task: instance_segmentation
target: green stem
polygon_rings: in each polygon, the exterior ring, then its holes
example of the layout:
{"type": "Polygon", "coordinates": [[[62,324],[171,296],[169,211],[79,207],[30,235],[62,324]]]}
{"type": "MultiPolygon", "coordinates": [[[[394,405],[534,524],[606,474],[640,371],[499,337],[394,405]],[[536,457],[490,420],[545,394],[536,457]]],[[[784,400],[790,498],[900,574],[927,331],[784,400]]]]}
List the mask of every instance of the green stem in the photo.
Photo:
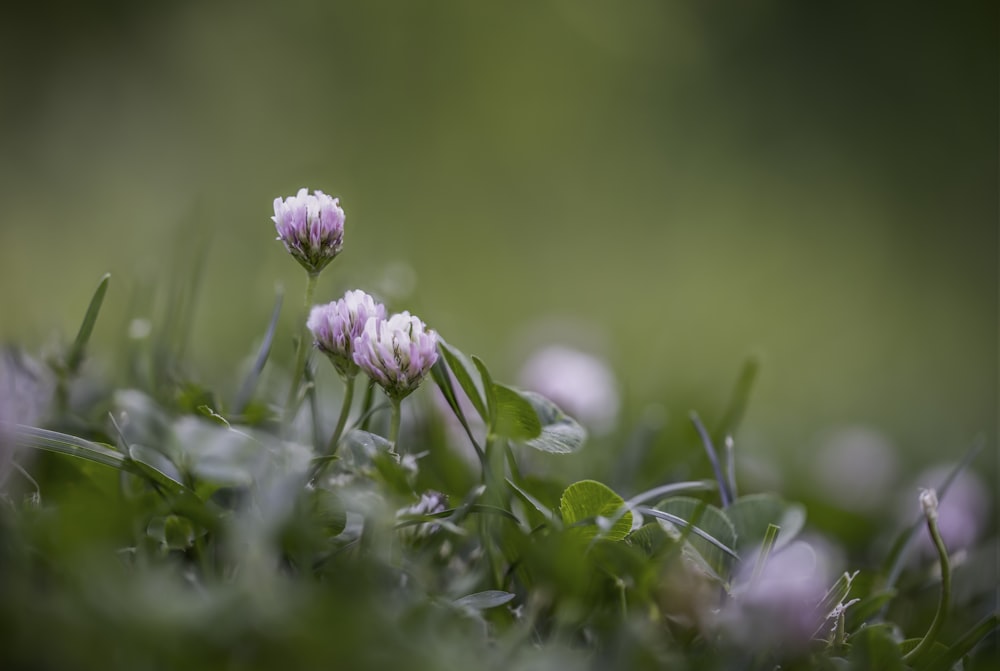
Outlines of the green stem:
{"type": "Polygon", "coordinates": [[[340,440],[344,430],[352,405],[353,400],[356,376],[351,376],[344,379],[345,385],[344,398],[343,396],[341,411],[335,428],[327,448],[325,456],[330,457],[334,456],[338,449],[340,440]]]}
{"type": "Polygon", "coordinates": [[[392,405],[391,423],[390,425],[389,440],[391,444],[391,448],[395,453],[399,453],[397,446],[399,434],[401,415],[401,400],[390,396],[390,400],[392,405]]]}
{"type": "Polygon", "coordinates": [[[306,324],[308,313],[312,304],[318,277],[318,273],[309,273],[306,286],[303,313],[306,315],[301,318],[300,335],[297,346],[295,363],[293,369],[293,377],[286,402],[285,417],[285,425],[290,425],[295,416],[298,404],[298,392],[305,366],[307,355],[311,345],[306,324]]]}
{"type": "Polygon", "coordinates": [[[951,594],[951,580],[949,556],[937,524],[937,502],[935,497],[933,510],[924,510],[927,527],[939,556],[941,575],[941,593],[936,613],[928,630],[918,645],[908,652],[903,658],[904,663],[911,663],[931,648],[946,618],[951,594]]]}
{"type": "Polygon", "coordinates": [[[374,396],[376,383],[371,379],[369,379],[362,402],[361,415],[361,422],[360,429],[363,431],[369,431],[370,427],[371,410],[374,403],[374,396]]]}

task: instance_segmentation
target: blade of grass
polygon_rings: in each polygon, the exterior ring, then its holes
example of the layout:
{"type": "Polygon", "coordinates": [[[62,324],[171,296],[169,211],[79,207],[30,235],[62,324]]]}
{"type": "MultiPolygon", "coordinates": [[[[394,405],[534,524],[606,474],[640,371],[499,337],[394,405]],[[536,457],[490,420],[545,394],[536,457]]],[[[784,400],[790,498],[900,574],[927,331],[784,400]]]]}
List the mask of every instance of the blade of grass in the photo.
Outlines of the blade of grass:
{"type": "Polygon", "coordinates": [[[760,366],[759,361],[756,357],[751,356],[744,363],[731,395],[728,405],[721,419],[712,434],[716,441],[722,441],[727,436],[733,435],[738,427],[745,413],[754,384],[758,375],[760,366]]]}
{"type": "Polygon", "coordinates": [[[67,370],[71,375],[76,373],[83,360],[86,347],[90,339],[95,324],[101,309],[111,276],[109,272],[102,276],[91,299],[76,337],[69,351],[66,362],[67,370]]]}
{"type": "MultiPolygon", "coordinates": [[[[447,366],[484,422],[488,422],[487,406],[484,402],[482,394],[472,378],[469,369],[464,360],[464,354],[439,338],[438,348],[447,366]]],[[[483,387],[487,382],[483,380],[483,387]]]]}
{"type": "Polygon", "coordinates": [[[727,507],[733,500],[727,481],[723,474],[717,454],[712,439],[696,411],[691,411],[690,418],[700,437],[710,462],[716,479],[719,485],[719,489],[721,502],[723,508],[727,507]]]}
{"type": "Polygon", "coordinates": [[[83,459],[122,470],[131,471],[129,462],[126,457],[109,446],[62,433],[25,425],[13,424],[16,445],[23,447],[48,451],[67,455],[83,459]]]}
{"type": "Polygon", "coordinates": [[[778,535],[780,531],[780,527],[772,523],[769,523],[758,555],[752,572],[750,581],[751,585],[755,583],[760,575],[776,543],[778,535]]]}
{"type": "Polygon", "coordinates": [[[649,507],[639,507],[638,510],[641,514],[647,515],[668,521],[683,528],[688,529],[693,533],[705,540],[726,554],[738,560],[739,556],[736,551],[726,545],[702,529],[675,515],[649,507]]]}
{"type": "Polygon", "coordinates": [[[279,286],[269,324],[259,349],[253,366],[243,381],[238,392],[233,404],[233,414],[240,415],[244,412],[252,397],[261,374],[270,354],[276,330],[283,301],[283,289],[279,286]]]}

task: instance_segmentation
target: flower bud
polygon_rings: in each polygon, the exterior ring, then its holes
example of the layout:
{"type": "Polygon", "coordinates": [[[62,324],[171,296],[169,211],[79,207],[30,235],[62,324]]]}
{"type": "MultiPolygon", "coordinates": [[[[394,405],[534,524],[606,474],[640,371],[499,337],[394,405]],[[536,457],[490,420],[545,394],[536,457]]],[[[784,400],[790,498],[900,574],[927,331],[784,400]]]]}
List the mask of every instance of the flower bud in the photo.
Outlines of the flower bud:
{"type": "Polygon", "coordinates": [[[342,299],[323,305],[314,306],[307,321],[307,326],[313,337],[315,347],[328,356],[340,375],[346,378],[355,376],[359,369],[353,358],[353,342],[360,335],[368,318],[384,319],[386,312],[385,306],[375,301],[370,295],[360,290],[353,290],[346,293],[342,299]]]}
{"type": "Polygon", "coordinates": [[[353,356],[355,363],[380,385],[391,398],[399,401],[416,389],[437,360],[437,334],[427,328],[420,319],[404,311],[385,320],[372,317],[367,320],[359,337],[355,339],[353,356]]]}
{"type": "Polygon", "coordinates": [[[922,489],[920,493],[919,498],[923,514],[928,520],[932,519],[936,520],[938,515],[938,499],[934,489],[922,489]]]}
{"type": "Polygon", "coordinates": [[[333,198],[318,190],[311,195],[303,188],[295,195],[284,200],[275,198],[273,219],[280,240],[292,256],[312,275],[318,274],[342,249],[345,216],[337,198],[333,198]]]}

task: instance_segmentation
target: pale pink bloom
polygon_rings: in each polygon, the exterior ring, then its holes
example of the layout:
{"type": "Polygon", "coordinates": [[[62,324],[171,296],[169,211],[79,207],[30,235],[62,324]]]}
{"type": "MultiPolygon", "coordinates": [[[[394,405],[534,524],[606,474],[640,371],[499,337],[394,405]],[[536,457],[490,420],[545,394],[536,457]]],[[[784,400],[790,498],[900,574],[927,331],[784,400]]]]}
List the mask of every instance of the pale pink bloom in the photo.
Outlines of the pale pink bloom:
{"type": "Polygon", "coordinates": [[[314,346],[328,356],[339,373],[345,377],[354,377],[359,369],[353,358],[353,346],[355,339],[360,336],[368,319],[373,318],[381,320],[385,318],[386,310],[384,305],[375,301],[370,295],[360,290],[353,290],[346,293],[343,298],[324,305],[318,305],[312,308],[306,325],[314,337],[314,346]]]}
{"type": "Polygon", "coordinates": [[[339,205],[339,199],[333,198],[318,190],[311,194],[303,187],[298,193],[283,200],[275,198],[273,219],[280,240],[292,256],[311,274],[316,275],[341,251],[343,244],[345,214],[339,205]]]}
{"type": "Polygon", "coordinates": [[[361,333],[353,343],[353,361],[384,389],[390,397],[400,400],[416,389],[437,360],[437,334],[427,328],[420,319],[405,312],[391,316],[388,320],[371,317],[367,320],[361,333]]]}

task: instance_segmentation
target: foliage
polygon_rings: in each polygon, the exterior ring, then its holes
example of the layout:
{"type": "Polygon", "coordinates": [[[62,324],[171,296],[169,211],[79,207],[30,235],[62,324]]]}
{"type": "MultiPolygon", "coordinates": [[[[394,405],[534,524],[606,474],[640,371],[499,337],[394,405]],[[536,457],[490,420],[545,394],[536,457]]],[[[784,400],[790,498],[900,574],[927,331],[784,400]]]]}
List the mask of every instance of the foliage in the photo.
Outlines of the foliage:
{"type": "MultiPolygon", "coordinates": [[[[359,404],[345,392],[343,421],[331,434],[321,419],[317,366],[298,345],[305,368],[284,378],[264,375],[280,309],[280,300],[251,368],[231,398],[197,383],[176,346],[132,352],[122,383],[113,385],[83,364],[88,341],[108,288],[107,276],[100,283],[75,341],[48,368],[57,381],[48,416],[37,427],[12,417],[0,426],[4,502],[0,509],[0,658],[3,668],[62,669],[345,667],[378,668],[401,663],[416,669],[640,668],[969,669],[987,665],[998,621],[983,595],[968,599],[964,611],[945,613],[957,626],[904,629],[885,614],[911,608],[930,613],[938,590],[947,606],[949,557],[942,552],[936,574],[917,568],[925,583],[901,580],[898,552],[878,572],[848,574],[821,586],[788,558],[810,555],[810,545],[798,538],[806,523],[805,507],[770,493],[738,494],[730,439],[744,411],[757,363],[745,368],[719,432],[712,436],[692,413],[717,478],[664,483],[641,493],[619,492],[594,478],[571,482],[530,467],[534,456],[571,461],[587,440],[585,428],[546,397],[495,381],[485,363],[440,339],[423,397],[400,429],[400,397],[380,402],[371,383],[359,404]],[[449,438],[447,422],[457,422],[464,435],[449,438]],[[441,395],[444,411],[428,402],[432,392],[441,395]],[[387,408],[393,413],[388,437],[383,436],[387,408]]],[[[905,531],[899,548],[920,526],[905,531]]]]}

